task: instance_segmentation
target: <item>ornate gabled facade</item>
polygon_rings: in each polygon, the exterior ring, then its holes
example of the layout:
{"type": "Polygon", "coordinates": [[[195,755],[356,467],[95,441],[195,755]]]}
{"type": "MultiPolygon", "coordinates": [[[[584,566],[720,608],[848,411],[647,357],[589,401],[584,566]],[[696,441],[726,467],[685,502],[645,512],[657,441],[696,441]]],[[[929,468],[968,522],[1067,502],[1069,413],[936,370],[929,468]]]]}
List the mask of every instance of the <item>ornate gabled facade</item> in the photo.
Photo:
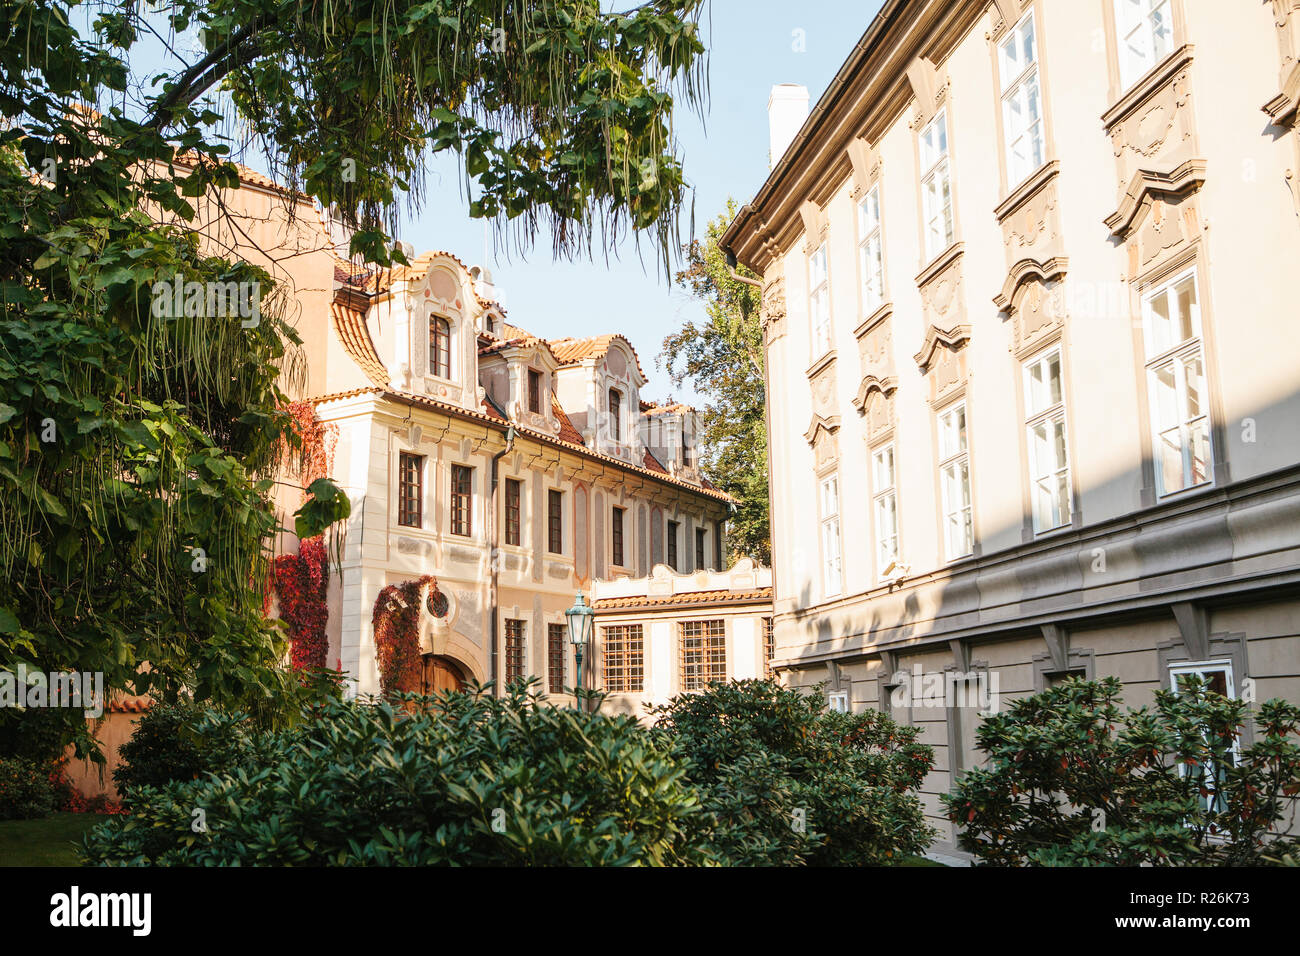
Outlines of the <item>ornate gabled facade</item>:
{"type": "Polygon", "coordinates": [[[647,379],[632,345],[620,334],[548,341],[508,322],[485,274],[445,252],[428,252],[389,270],[359,273],[336,261],[329,316],[304,317],[304,339],[326,357],[307,389],[319,417],[338,434],[332,476],[352,500],[353,512],[345,530],[341,581],[332,584],[328,600],[330,656],[365,694],[381,688],[372,626],[376,600],[386,586],[433,575],[438,585],[420,603],[420,644],[426,688],[535,676],[556,696],[574,684],[573,653],[564,630],[564,612],[593,581],[646,576],[658,564],[689,573],[721,566],[730,499],[701,477],[694,447],[699,428],[695,411],[681,404],[657,405],[640,398],[647,379]]]}
{"type": "Polygon", "coordinates": [[[1004,702],[1070,675],[1119,677],[1133,706],[1195,672],[1232,695],[1300,699],[1300,379],[1295,370],[1296,263],[1300,261],[1300,2],[1289,0],[888,0],[755,197],[724,234],[722,247],[761,276],[768,382],[772,498],[775,664],[789,683],[810,688],[826,681],[855,708],[880,707],[923,727],[938,756],[922,796],[935,825],[953,835],[937,797],[981,757],[974,745],[979,713],[943,702],[921,706],[907,692],[917,670],[942,673],[949,686],[995,679],[1004,702]]]}

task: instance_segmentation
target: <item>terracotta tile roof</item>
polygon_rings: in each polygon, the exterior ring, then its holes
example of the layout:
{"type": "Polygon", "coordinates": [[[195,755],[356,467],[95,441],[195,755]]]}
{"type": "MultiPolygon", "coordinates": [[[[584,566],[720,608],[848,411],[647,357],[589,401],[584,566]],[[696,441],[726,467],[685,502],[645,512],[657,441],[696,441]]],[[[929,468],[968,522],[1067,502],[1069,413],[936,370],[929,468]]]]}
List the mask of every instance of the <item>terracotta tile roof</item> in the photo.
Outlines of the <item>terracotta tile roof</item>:
{"type": "Polygon", "coordinates": [[[612,598],[603,598],[593,601],[592,606],[595,610],[607,610],[662,607],[685,607],[705,605],[770,603],[772,599],[771,586],[739,591],[718,589],[653,596],[640,595],[612,598]]]}
{"type": "Polygon", "coordinates": [[[552,410],[560,425],[560,429],[558,437],[562,440],[571,444],[585,445],[581,434],[576,430],[567,414],[553,394],[552,396],[552,410]]]}
{"type": "MultiPolygon", "coordinates": [[[[515,427],[521,435],[574,452],[591,459],[633,472],[647,475],[661,482],[723,502],[733,503],[734,499],[724,492],[713,488],[698,486],[646,468],[628,464],[618,459],[586,448],[580,441],[580,437],[553,398],[553,404],[561,423],[561,434],[557,437],[516,423],[515,427]]],[[[315,405],[366,395],[374,395],[386,400],[431,408],[443,413],[474,421],[492,424],[499,428],[506,423],[484,412],[468,409],[425,396],[390,388],[376,387],[362,387],[310,398],[315,405]]]]}
{"type": "Polygon", "coordinates": [[[428,250],[415,257],[408,266],[399,265],[379,270],[375,273],[373,291],[380,292],[388,290],[394,284],[400,281],[418,280],[424,276],[434,259],[444,257],[456,263],[467,279],[475,299],[482,308],[490,309],[504,316],[506,311],[500,304],[484,298],[478,294],[475,282],[469,274],[469,267],[463,260],[451,253],[443,250],[428,250]]]}
{"type": "Polygon", "coordinates": [[[150,709],[153,703],[152,697],[128,695],[121,692],[115,691],[111,693],[110,699],[105,709],[110,713],[143,713],[150,709]]]}
{"type": "Polygon", "coordinates": [[[647,447],[644,452],[644,467],[649,470],[659,472],[665,474],[669,474],[668,469],[663,466],[647,447]]]}
{"type": "Polygon", "coordinates": [[[332,324],[336,335],[344,349],[366,376],[369,381],[378,387],[387,387],[389,379],[388,372],[380,359],[368,329],[362,312],[336,300],[330,307],[332,324]]]}
{"type": "Polygon", "coordinates": [[[616,339],[622,341],[632,353],[638,370],[643,380],[647,378],[642,367],[636,350],[624,336],[616,333],[578,339],[570,338],[548,340],[548,344],[561,367],[578,364],[587,360],[600,360],[608,351],[610,346],[616,339]]]}
{"type": "Polygon", "coordinates": [[[694,407],[683,403],[673,403],[665,405],[656,405],[652,403],[648,403],[642,402],[642,409],[641,414],[647,417],[651,417],[663,414],[685,412],[694,412],[694,407]],[[647,403],[650,407],[646,407],[647,403]]]}
{"type": "MultiPolygon", "coordinates": [[[[269,177],[247,166],[229,159],[217,157],[211,157],[219,162],[228,163],[234,166],[241,182],[300,199],[311,199],[307,194],[299,190],[292,190],[277,183],[269,177]]],[[[192,169],[196,166],[199,157],[191,151],[177,153],[173,159],[173,164],[187,168],[192,169]]]]}

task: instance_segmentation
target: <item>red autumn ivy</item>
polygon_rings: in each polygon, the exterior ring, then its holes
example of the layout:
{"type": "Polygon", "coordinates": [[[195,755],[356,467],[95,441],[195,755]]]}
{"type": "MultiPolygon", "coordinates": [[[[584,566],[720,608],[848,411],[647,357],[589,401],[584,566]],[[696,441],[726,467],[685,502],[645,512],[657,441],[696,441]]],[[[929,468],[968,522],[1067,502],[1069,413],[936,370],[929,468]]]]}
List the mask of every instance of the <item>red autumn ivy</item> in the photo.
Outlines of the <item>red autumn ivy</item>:
{"type": "Polygon", "coordinates": [[[378,594],[373,612],[372,619],[382,691],[386,694],[397,693],[418,693],[421,688],[421,672],[418,634],[420,593],[426,584],[431,584],[433,593],[438,593],[436,578],[430,574],[386,587],[378,594]]]}
{"type": "Polygon", "coordinates": [[[319,670],[326,666],[328,643],[325,629],[328,616],[326,598],[328,587],[328,555],[320,537],[300,541],[298,554],[275,557],[272,568],[273,586],[280,600],[280,616],[288,623],[291,646],[291,665],[294,670],[319,670]]]}

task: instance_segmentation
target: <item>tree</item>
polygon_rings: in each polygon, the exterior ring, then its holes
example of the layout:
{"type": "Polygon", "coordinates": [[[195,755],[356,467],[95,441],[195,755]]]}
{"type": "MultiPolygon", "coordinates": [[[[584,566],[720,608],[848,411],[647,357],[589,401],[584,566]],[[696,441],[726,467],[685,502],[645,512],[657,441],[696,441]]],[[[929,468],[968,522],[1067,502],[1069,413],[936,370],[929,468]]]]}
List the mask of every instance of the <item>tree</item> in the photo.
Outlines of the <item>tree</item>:
{"type": "MultiPolygon", "coordinates": [[[[240,187],[215,95],[250,128],[283,181],[332,207],[354,230],[352,253],[371,262],[402,261],[387,241],[399,196],[417,198],[429,153],[455,149],[463,158],[473,215],[509,222],[522,243],[547,225],[559,252],[579,252],[630,227],[650,233],[667,260],[685,187],[669,127],[676,89],[697,106],[702,62],[696,22],[703,0],[655,0],[623,13],[603,13],[598,0],[356,0],[179,0],[149,7],[130,0],[85,9],[73,0],[0,0],[0,467],[0,668],[102,672],[107,686],[174,696],[184,686],[199,699],[275,714],[295,685],[282,667],[284,634],[262,614],[261,594],[276,520],[269,494],[281,443],[298,441],[284,404],[301,381],[300,343],[268,274],[242,261],[201,251],[192,199],[240,187]],[[177,275],[202,287],[252,288],[261,321],[251,324],[207,313],[211,305],[169,309],[157,292],[177,275]],[[135,85],[127,64],[143,42],[199,28],[201,51],[135,85]]],[[[322,479],[299,515],[297,533],[306,538],[346,512],[347,496],[322,479]]],[[[64,733],[90,748],[79,709],[60,712],[64,733]]],[[[9,708],[0,713],[0,741],[16,720],[28,718],[9,708]]]]}
{"type": "MultiPolygon", "coordinates": [[[[689,322],[664,340],[660,361],[678,386],[688,380],[709,400],[703,411],[705,449],[701,460],[708,479],[737,500],[728,535],[733,558],[749,555],[767,564],[771,559],[768,483],[764,342],[759,312],[761,303],[760,288],[734,278],[718,242],[736,213],[736,201],[728,199],[726,212],[708,223],[704,240],[694,239],[684,247],[688,267],[677,273],[676,282],[705,304],[706,322],[689,322]]],[[[754,279],[753,273],[743,269],[738,274],[754,279]]]]}
{"type": "Polygon", "coordinates": [[[988,864],[1005,865],[1260,865],[1296,851],[1295,840],[1269,842],[1288,829],[1300,790],[1300,708],[1277,699],[1263,703],[1254,717],[1256,736],[1250,747],[1240,743],[1241,729],[1250,715],[1247,703],[1211,692],[1198,677],[1184,678],[1177,691],[1157,691],[1154,705],[1120,713],[1120,681],[1110,676],[1098,682],[1071,680],[1037,695],[1015,701],[1009,710],[986,718],[977,730],[977,746],[987,757],[986,766],[969,770],[943,799],[952,820],[962,828],[958,844],[988,864]]]}

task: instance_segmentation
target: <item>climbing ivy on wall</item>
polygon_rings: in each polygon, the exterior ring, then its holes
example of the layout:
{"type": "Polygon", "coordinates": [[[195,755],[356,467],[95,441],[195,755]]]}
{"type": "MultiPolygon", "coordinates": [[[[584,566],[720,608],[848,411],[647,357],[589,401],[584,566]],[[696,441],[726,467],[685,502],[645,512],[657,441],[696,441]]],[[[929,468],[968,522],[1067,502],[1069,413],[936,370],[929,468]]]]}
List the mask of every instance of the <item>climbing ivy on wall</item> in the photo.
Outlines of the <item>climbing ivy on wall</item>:
{"type": "Polygon", "coordinates": [[[328,612],[326,600],[329,578],[327,552],[321,537],[301,541],[298,553],[280,555],[274,559],[272,573],[274,589],[280,600],[280,616],[289,626],[291,667],[296,671],[324,669],[326,665],[328,642],[326,631],[328,612]]]}
{"type": "Polygon", "coordinates": [[[437,579],[430,574],[385,587],[379,594],[375,603],[372,618],[382,693],[387,694],[399,692],[418,693],[421,689],[421,665],[419,647],[419,612],[420,592],[426,584],[432,585],[433,592],[437,592],[437,579]]]}

